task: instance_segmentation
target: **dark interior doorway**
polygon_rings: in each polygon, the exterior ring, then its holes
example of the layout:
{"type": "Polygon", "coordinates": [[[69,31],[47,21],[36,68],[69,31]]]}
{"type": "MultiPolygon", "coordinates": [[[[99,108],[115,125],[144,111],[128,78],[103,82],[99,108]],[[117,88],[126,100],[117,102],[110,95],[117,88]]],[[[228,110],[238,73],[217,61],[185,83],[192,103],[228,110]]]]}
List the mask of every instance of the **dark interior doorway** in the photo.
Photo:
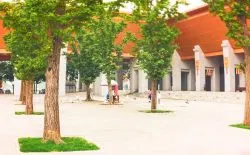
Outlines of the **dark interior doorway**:
{"type": "Polygon", "coordinates": [[[172,72],[169,73],[170,79],[170,89],[172,92],[173,88],[173,76],[172,72]]]}
{"type": "Polygon", "coordinates": [[[188,76],[189,72],[185,71],[181,71],[181,90],[183,91],[187,91],[188,89],[188,76]]]}
{"type": "Polygon", "coordinates": [[[117,75],[116,80],[118,84],[118,88],[119,90],[123,90],[123,82],[125,74],[127,74],[129,76],[128,79],[130,78],[130,59],[123,59],[123,62],[120,63],[120,68],[117,72],[117,75]]]}
{"type": "Polygon", "coordinates": [[[220,67],[219,71],[220,73],[220,91],[223,92],[225,91],[225,81],[224,77],[225,79],[224,71],[224,67],[220,67]]]}
{"type": "Polygon", "coordinates": [[[241,75],[237,74],[237,69],[235,69],[235,91],[239,90],[240,86],[240,76],[241,75]]]}
{"type": "Polygon", "coordinates": [[[205,91],[211,91],[211,76],[206,75],[205,80],[205,91]]]}
{"type": "Polygon", "coordinates": [[[139,92],[139,71],[137,70],[135,70],[135,77],[136,81],[135,86],[135,92],[139,92]]]}

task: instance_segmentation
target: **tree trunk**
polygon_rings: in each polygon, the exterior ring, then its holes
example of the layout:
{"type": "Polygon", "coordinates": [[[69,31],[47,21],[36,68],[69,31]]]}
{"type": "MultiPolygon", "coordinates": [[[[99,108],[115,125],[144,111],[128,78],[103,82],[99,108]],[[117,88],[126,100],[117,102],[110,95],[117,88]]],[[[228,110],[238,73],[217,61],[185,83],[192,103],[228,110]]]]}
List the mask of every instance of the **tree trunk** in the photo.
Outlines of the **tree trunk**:
{"type": "Polygon", "coordinates": [[[90,84],[85,84],[86,86],[86,101],[92,101],[90,94],[91,93],[90,90],[91,92],[90,88],[90,84]]]}
{"type": "Polygon", "coordinates": [[[152,84],[151,89],[152,92],[151,97],[151,111],[155,111],[157,109],[156,100],[156,94],[157,84],[156,80],[152,80],[152,84]]]}
{"type": "Polygon", "coordinates": [[[250,125],[250,52],[249,48],[244,48],[245,52],[246,69],[245,71],[246,87],[246,91],[245,104],[245,108],[244,123],[246,125],[250,125]]]}
{"type": "Polygon", "coordinates": [[[60,129],[59,112],[58,93],[59,93],[58,88],[59,90],[59,71],[60,57],[60,53],[62,45],[62,39],[58,37],[54,37],[53,40],[53,49],[52,54],[48,59],[48,65],[46,71],[46,83],[45,100],[44,105],[45,107],[44,124],[43,141],[45,142],[49,140],[50,140],[56,143],[56,144],[63,143],[61,139],[60,129]]]}
{"type": "Polygon", "coordinates": [[[3,82],[4,81],[0,80],[0,90],[3,86],[3,82]]]}
{"type": "MultiPolygon", "coordinates": [[[[60,128],[59,113],[59,105],[58,101],[59,89],[59,72],[61,48],[62,48],[63,42],[62,37],[57,33],[64,29],[64,26],[59,23],[55,21],[52,23],[51,37],[52,35],[52,52],[50,56],[48,58],[48,62],[46,70],[46,83],[45,100],[44,104],[45,108],[44,123],[43,142],[50,140],[57,144],[64,143],[62,139],[61,138],[60,128]]],[[[61,16],[65,14],[66,6],[66,1],[64,0],[58,0],[57,3],[55,13],[57,16],[61,16]]]]}
{"type": "Polygon", "coordinates": [[[27,87],[27,81],[24,80],[23,83],[23,89],[22,100],[22,104],[25,105],[26,103],[27,87]]]}
{"type": "Polygon", "coordinates": [[[32,114],[33,114],[33,82],[34,81],[30,80],[26,82],[26,105],[25,114],[29,115],[32,114]]]}
{"type": "Polygon", "coordinates": [[[23,99],[23,93],[24,85],[24,81],[22,79],[21,84],[21,89],[19,101],[22,101],[23,99]]]}
{"type": "Polygon", "coordinates": [[[113,104],[113,92],[111,82],[111,80],[108,80],[108,88],[109,100],[109,104],[113,104]]]}
{"type": "MultiPolygon", "coordinates": [[[[243,47],[245,55],[245,59],[246,65],[245,72],[246,86],[246,90],[245,107],[244,124],[245,125],[250,125],[250,47],[248,46],[244,46],[246,47],[243,47]]],[[[241,15],[237,17],[243,29],[243,35],[248,39],[250,39],[250,36],[248,27],[247,23],[247,19],[246,15],[241,15]]],[[[239,0],[238,0],[238,2],[243,2],[239,0]]]]}

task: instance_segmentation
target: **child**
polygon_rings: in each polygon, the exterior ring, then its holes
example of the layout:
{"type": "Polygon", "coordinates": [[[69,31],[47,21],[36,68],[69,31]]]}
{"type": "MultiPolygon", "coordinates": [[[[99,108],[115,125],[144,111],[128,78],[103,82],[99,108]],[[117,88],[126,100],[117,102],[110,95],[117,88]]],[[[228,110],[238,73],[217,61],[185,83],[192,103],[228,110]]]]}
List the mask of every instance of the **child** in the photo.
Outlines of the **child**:
{"type": "Polygon", "coordinates": [[[149,103],[151,102],[152,93],[150,88],[148,91],[148,95],[149,103]]]}

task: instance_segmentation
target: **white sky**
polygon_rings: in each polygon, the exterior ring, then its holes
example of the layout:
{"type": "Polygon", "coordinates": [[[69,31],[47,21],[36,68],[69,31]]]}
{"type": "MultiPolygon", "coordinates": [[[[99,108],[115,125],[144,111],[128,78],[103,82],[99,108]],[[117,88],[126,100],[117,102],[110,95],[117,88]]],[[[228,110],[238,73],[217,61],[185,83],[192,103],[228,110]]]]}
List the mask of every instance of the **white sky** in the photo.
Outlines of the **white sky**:
{"type": "MultiPolygon", "coordinates": [[[[206,4],[201,0],[187,0],[185,1],[189,3],[189,5],[185,6],[181,6],[180,9],[181,12],[185,12],[196,8],[202,6],[206,4]]],[[[129,5],[125,8],[121,9],[122,12],[131,12],[132,8],[132,7],[133,6],[129,5]]],[[[1,1],[5,1],[9,2],[13,0],[0,0],[1,1]]],[[[110,0],[103,0],[106,1],[112,1],[110,0]]],[[[177,0],[173,0],[171,1],[175,1],[177,0]]]]}
{"type": "Polygon", "coordinates": [[[184,6],[180,7],[180,11],[184,11],[184,12],[195,9],[196,8],[204,5],[207,3],[205,3],[201,0],[185,0],[187,1],[189,5],[188,6],[184,6]]]}
{"type": "MultiPolygon", "coordinates": [[[[194,9],[198,7],[200,7],[206,4],[201,0],[187,0],[185,1],[189,4],[188,5],[182,6],[180,6],[180,11],[183,12],[189,11],[194,9]]],[[[132,8],[132,7],[131,5],[127,5],[127,7],[120,10],[123,12],[131,12],[132,8]]],[[[173,2],[177,0],[172,0],[173,2]]],[[[106,0],[108,1],[110,0],[106,0]]]]}

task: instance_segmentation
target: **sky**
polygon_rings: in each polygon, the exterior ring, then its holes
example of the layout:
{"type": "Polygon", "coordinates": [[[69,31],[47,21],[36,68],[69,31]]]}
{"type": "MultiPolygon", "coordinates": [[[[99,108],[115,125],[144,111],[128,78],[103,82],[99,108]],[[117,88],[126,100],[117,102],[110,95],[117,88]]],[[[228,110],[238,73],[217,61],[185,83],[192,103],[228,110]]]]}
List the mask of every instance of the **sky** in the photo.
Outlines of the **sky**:
{"type": "Polygon", "coordinates": [[[188,6],[184,6],[180,7],[180,11],[184,11],[184,12],[195,9],[195,8],[205,5],[205,3],[201,0],[185,0],[190,4],[188,6]]]}
{"type": "MultiPolygon", "coordinates": [[[[186,12],[194,9],[198,7],[200,7],[206,4],[201,0],[187,0],[185,1],[189,4],[186,6],[180,6],[180,12],[186,12]]],[[[127,7],[120,10],[123,12],[131,12],[132,8],[132,5],[127,5],[127,7]]],[[[173,2],[177,0],[172,0],[173,2]]],[[[108,1],[110,0],[106,0],[108,1]]]]}
{"type": "MultiPolygon", "coordinates": [[[[180,9],[181,12],[184,12],[194,9],[203,5],[205,5],[204,1],[203,3],[202,0],[185,0],[190,4],[187,6],[181,6],[180,9]]],[[[125,8],[121,9],[122,12],[131,12],[132,8],[132,7],[133,6],[129,5],[125,8]]],[[[5,1],[9,2],[13,0],[3,0],[1,1],[5,1]]],[[[107,0],[105,1],[109,1],[111,0],[107,0]]],[[[176,1],[174,0],[173,0],[171,1],[176,1]]]]}

